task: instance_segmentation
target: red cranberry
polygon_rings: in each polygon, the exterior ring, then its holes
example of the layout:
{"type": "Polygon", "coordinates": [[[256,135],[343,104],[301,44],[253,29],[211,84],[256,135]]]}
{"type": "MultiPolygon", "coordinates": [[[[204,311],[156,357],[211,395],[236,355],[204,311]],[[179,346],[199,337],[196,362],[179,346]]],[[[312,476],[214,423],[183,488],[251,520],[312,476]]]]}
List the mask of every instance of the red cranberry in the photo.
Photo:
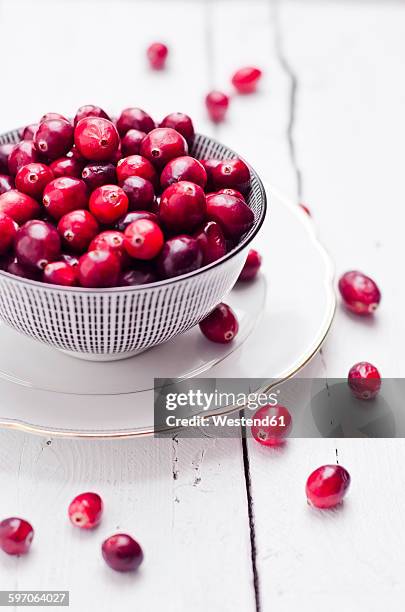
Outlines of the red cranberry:
{"type": "Polygon", "coordinates": [[[160,183],[163,190],[174,183],[181,181],[189,181],[198,185],[204,189],[207,182],[207,175],[204,167],[199,161],[189,156],[181,156],[170,161],[164,168],[161,174],[160,183]]]}
{"type": "Polygon", "coordinates": [[[18,231],[14,242],[15,248],[15,253],[20,263],[27,267],[43,270],[48,263],[58,259],[61,252],[61,244],[59,234],[54,226],[41,220],[30,220],[23,225],[18,231]]]}
{"type": "Polygon", "coordinates": [[[7,252],[12,245],[18,228],[17,224],[13,220],[10,216],[0,211],[0,254],[2,255],[7,252]]]}
{"type": "Polygon", "coordinates": [[[104,559],[108,566],[117,571],[123,572],[136,570],[139,567],[143,560],[143,553],[139,544],[129,535],[120,533],[109,537],[102,543],[102,554],[104,559]]]}
{"type": "Polygon", "coordinates": [[[128,198],[130,211],[135,210],[147,210],[153,206],[155,195],[153,186],[151,182],[139,176],[130,176],[122,182],[122,187],[128,198]]]}
{"type": "Polygon", "coordinates": [[[62,243],[71,250],[77,253],[82,253],[86,251],[94,237],[98,234],[99,228],[97,221],[90,212],[86,210],[78,209],[65,214],[60,220],[57,227],[59,233],[62,239],[62,243]]]}
{"type": "Polygon", "coordinates": [[[312,472],[307,481],[306,486],[306,494],[309,503],[318,508],[324,509],[331,508],[341,503],[350,485],[350,476],[346,469],[339,465],[324,465],[312,472]]]}
{"type": "Polygon", "coordinates": [[[193,142],[195,134],[194,126],[191,118],[187,115],[183,113],[178,112],[174,112],[166,116],[162,121],[158,127],[165,128],[170,128],[174,129],[182,135],[186,140],[190,147],[193,142]]]}
{"type": "Polygon", "coordinates": [[[117,286],[120,272],[120,263],[116,255],[110,251],[106,250],[97,250],[86,253],[79,259],[78,272],[80,284],[84,287],[93,288],[104,288],[117,286]]]}
{"type": "Polygon", "coordinates": [[[238,281],[249,281],[255,278],[261,266],[262,261],[262,257],[256,250],[250,249],[246,260],[243,268],[238,278],[238,281]]]}
{"type": "Polygon", "coordinates": [[[166,188],[161,197],[159,209],[159,218],[170,231],[179,232],[189,232],[193,230],[204,221],[206,209],[205,195],[201,187],[188,181],[181,181],[166,188]]]}
{"type": "Polygon", "coordinates": [[[101,498],[97,493],[89,492],[88,492],[77,495],[71,502],[68,509],[68,515],[70,520],[73,525],[83,529],[91,529],[97,526],[101,520],[103,509],[103,503],[101,498]]]}
{"type": "Polygon", "coordinates": [[[265,446],[278,446],[284,443],[285,439],[290,433],[292,426],[292,418],[288,409],[283,406],[276,405],[276,406],[267,405],[258,409],[255,413],[253,419],[258,422],[251,426],[252,435],[256,441],[265,446]]]}
{"type": "Polygon", "coordinates": [[[59,113],[51,112],[50,112],[43,115],[40,120],[39,123],[50,120],[59,120],[69,122],[69,120],[64,116],[59,113]]]}
{"type": "Polygon", "coordinates": [[[222,122],[225,118],[229,105],[229,97],[225,94],[219,91],[212,91],[208,93],[205,99],[205,104],[210,118],[213,122],[217,123],[222,122]]]}
{"type": "Polygon", "coordinates": [[[38,151],[47,158],[54,160],[66,154],[71,148],[73,144],[73,127],[68,121],[57,119],[51,119],[42,122],[36,131],[33,142],[37,150],[38,151]]]}
{"type": "Polygon", "coordinates": [[[368,315],[373,313],[377,308],[381,299],[381,294],[379,288],[373,280],[359,271],[348,271],[339,279],[339,289],[345,305],[349,310],[358,315],[368,315]]]}
{"type": "Polygon", "coordinates": [[[15,176],[20,168],[30,163],[39,161],[39,155],[35,147],[33,142],[26,140],[27,141],[22,141],[14,146],[8,157],[8,165],[9,173],[13,176],[15,176]]]}
{"type": "Polygon", "coordinates": [[[91,191],[103,185],[110,184],[115,184],[117,180],[116,171],[115,166],[111,163],[103,162],[101,163],[92,163],[85,166],[81,172],[81,176],[91,191]]]}
{"type": "Polygon", "coordinates": [[[369,362],[358,362],[350,370],[348,376],[348,384],[355,397],[359,399],[366,400],[374,399],[378,393],[381,387],[381,377],[377,368],[369,362]]]}
{"type": "Polygon", "coordinates": [[[34,198],[41,198],[44,190],[46,186],[54,177],[52,170],[44,164],[40,163],[31,163],[19,169],[15,178],[15,185],[18,190],[34,198]]]}
{"type": "Polygon", "coordinates": [[[64,253],[62,253],[61,258],[64,262],[73,267],[74,267],[78,266],[79,260],[76,256],[70,254],[64,253]]]}
{"type": "Polygon", "coordinates": [[[233,188],[245,193],[250,185],[250,172],[248,167],[241,159],[235,159],[223,161],[212,170],[212,177],[214,185],[216,189],[227,188],[233,188]]]}
{"type": "Polygon", "coordinates": [[[234,312],[226,303],[220,303],[210,314],[201,321],[199,325],[202,332],[209,340],[218,343],[228,343],[232,341],[238,333],[239,327],[238,321],[234,312]]]}
{"type": "Polygon", "coordinates": [[[149,63],[152,68],[156,70],[160,70],[165,67],[166,61],[168,54],[168,48],[165,44],[158,42],[150,44],[147,50],[147,56],[149,63]]]}
{"type": "Polygon", "coordinates": [[[117,128],[120,135],[123,136],[131,129],[135,129],[147,133],[155,128],[155,123],[151,117],[146,112],[139,108],[130,107],[123,110],[117,121],[117,128]]]}
{"type": "Polygon", "coordinates": [[[135,129],[130,129],[124,136],[121,141],[122,155],[127,156],[138,154],[140,150],[140,145],[143,139],[146,135],[146,133],[142,131],[135,129]]]}
{"type": "Polygon", "coordinates": [[[206,265],[215,261],[225,255],[227,250],[226,247],[226,242],[221,227],[214,221],[209,221],[202,225],[204,226],[193,235],[198,242],[203,254],[203,265],[206,265]]]}
{"type": "Polygon", "coordinates": [[[213,171],[220,163],[221,165],[221,160],[212,158],[208,159],[205,159],[199,160],[205,169],[207,174],[207,187],[206,185],[207,190],[211,190],[214,189],[213,176],[213,171]]]}
{"type": "Polygon", "coordinates": [[[103,224],[110,225],[117,221],[128,211],[128,199],[122,188],[114,185],[104,185],[99,187],[91,194],[89,202],[89,209],[99,222],[103,224]]]}
{"type": "Polygon", "coordinates": [[[120,286],[134,286],[152,283],[158,280],[155,272],[153,268],[148,262],[142,262],[140,261],[136,263],[136,268],[126,271],[121,274],[119,282],[120,286]]]}
{"type": "MultiPolygon", "coordinates": [[[[228,195],[231,195],[240,199],[244,201],[246,201],[244,195],[239,191],[235,189],[229,188],[224,188],[219,190],[215,193],[220,193],[218,194],[224,193],[228,195]]],[[[211,194],[209,195],[214,195],[212,194],[211,194]]]]}
{"type": "Polygon", "coordinates": [[[124,180],[131,176],[139,176],[151,182],[155,188],[158,186],[158,177],[155,169],[151,163],[145,158],[140,155],[132,155],[122,159],[118,162],[116,171],[119,183],[122,184],[124,180]]]}
{"type": "Polygon", "coordinates": [[[30,124],[25,127],[22,133],[22,140],[31,140],[31,142],[34,138],[35,133],[39,126],[39,124],[30,124]]]}
{"type": "Polygon", "coordinates": [[[14,186],[13,181],[11,177],[7,175],[1,175],[0,173],[0,195],[14,188],[14,186]]]}
{"type": "Polygon", "coordinates": [[[80,178],[83,166],[83,165],[79,160],[73,157],[62,157],[52,162],[49,166],[53,173],[55,178],[57,178],[65,176],[77,178],[80,178]]]}
{"type": "Polygon", "coordinates": [[[64,286],[75,286],[78,284],[77,279],[77,275],[76,268],[63,261],[58,261],[47,264],[44,270],[43,277],[43,281],[47,283],[52,284],[64,286]]]}
{"type": "Polygon", "coordinates": [[[78,122],[82,119],[89,117],[100,117],[109,120],[111,120],[107,113],[103,109],[98,106],[92,105],[84,105],[78,109],[74,119],[74,126],[76,126],[78,122]]]}
{"type": "Polygon", "coordinates": [[[30,523],[20,518],[15,517],[11,517],[0,522],[0,546],[3,551],[10,555],[20,555],[28,553],[34,536],[34,531],[30,523]]]}
{"type": "Polygon", "coordinates": [[[252,93],[256,91],[258,82],[263,74],[260,69],[253,67],[244,67],[235,72],[232,78],[232,83],[238,92],[244,94],[252,93]]]}
{"type": "Polygon", "coordinates": [[[158,223],[158,218],[156,214],[149,211],[143,211],[132,211],[128,213],[123,217],[119,219],[115,227],[118,231],[124,232],[127,227],[133,222],[139,219],[147,219],[158,223]]]}
{"type": "Polygon", "coordinates": [[[189,236],[185,235],[180,235],[168,240],[164,245],[158,259],[158,269],[159,273],[162,278],[168,278],[186,274],[201,267],[203,259],[201,250],[197,241],[189,236]]]}
{"type": "Polygon", "coordinates": [[[218,222],[224,232],[226,238],[234,239],[238,239],[251,228],[254,222],[254,215],[252,211],[245,202],[233,196],[225,194],[215,194],[207,197],[207,215],[209,219],[218,222]]]}
{"type": "Polygon", "coordinates": [[[185,155],[187,155],[188,149],[187,142],[181,134],[172,128],[156,128],[147,134],[147,136],[142,140],[140,154],[145,157],[159,169],[163,168],[171,159],[185,155]]]}
{"type": "Polygon", "coordinates": [[[71,177],[62,177],[52,180],[45,188],[43,198],[43,204],[48,214],[57,220],[72,210],[82,209],[88,207],[88,199],[87,188],[84,182],[79,179],[71,177]]]}
{"type": "Polygon", "coordinates": [[[0,144],[0,172],[6,174],[10,173],[9,172],[9,166],[8,161],[10,153],[11,153],[15,146],[15,144],[10,143],[6,143],[4,144],[0,144]]]}
{"type": "Polygon", "coordinates": [[[309,208],[304,204],[300,203],[299,205],[306,214],[311,217],[311,213],[309,208]]]}
{"type": "Polygon", "coordinates": [[[15,258],[11,261],[10,261],[6,267],[6,271],[11,274],[24,278],[32,280],[41,280],[41,274],[39,270],[34,270],[33,268],[29,268],[25,266],[18,262],[17,258],[15,258]]]}
{"type": "Polygon", "coordinates": [[[124,247],[125,237],[122,232],[115,230],[107,230],[97,235],[92,241],[89,247],[88,251],[101,250],[106,250],[115,254],[123,266],[127,264],[129,260],[127,253],[124,247]]]}
{"type": "Polygon", "coordinates": [[[114,156],[118,149],[120,141],[117,129],[111,121],[100,117],[87,117],[79,121],[74,130],[74,141],[77,148],[81,155],[86,159],[93,161],[110,161],[114,156]]]}
{"type": "Polygon", "coordinates": [[[157,256],[163,247],[164,237],[159,225],[147,219],[139,219],[128,226],[125,231],[125,249],[130,256],[137,259],[146,260],[150,260],[157,256]]]}
{"type": "Polygon", "coordinates": [[[37,202],[31,197],[14,189],[12,189],[0,195],[0,212],[6,213],[8,215],[18,224],[22,224],[31,219],[40,215],[41,209],[37,202]]]}

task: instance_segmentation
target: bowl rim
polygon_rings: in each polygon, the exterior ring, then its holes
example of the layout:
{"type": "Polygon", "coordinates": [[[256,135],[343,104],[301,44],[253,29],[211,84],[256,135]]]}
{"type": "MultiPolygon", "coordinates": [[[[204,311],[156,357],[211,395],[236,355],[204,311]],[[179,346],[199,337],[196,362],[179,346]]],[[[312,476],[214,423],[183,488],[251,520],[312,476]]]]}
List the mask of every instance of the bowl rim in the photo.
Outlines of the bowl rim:
{"type": "MultiPolygon", "coordinates": [[[[194,136],[206,139],[215,145],[227,148],[229,154],[239,158],[247,164],[251,173],[257,181],[259,187],[262,204],[260,214],[253,232],[249,235],[242,239],[240,243],[222,257],[202,267],[182,275],[160,280],[150,283],[140,285],[99,288],[74,287],[52,284],[25,278],[0,270],[0,279],[2,277],[22,285],[30,285],[41,289],[45,291],[51,291],[65,292],[70,294],[75,293],[83,294],[106,295],[125,292],[126,293],[131,293],[139,291],[146,291],[169,285],[175,283],[180,283],[200,274],[203,274],[226,262],[246,248],[256,236],[262,226],[267,213],[267,195],[262,181],[258,174],[249,162],[232,149],[228,147],[214,138],[196,132],[194,136]]],[[[1,134],[2,136],[16,132],[18,134],[19,129],[1,134]]]]}

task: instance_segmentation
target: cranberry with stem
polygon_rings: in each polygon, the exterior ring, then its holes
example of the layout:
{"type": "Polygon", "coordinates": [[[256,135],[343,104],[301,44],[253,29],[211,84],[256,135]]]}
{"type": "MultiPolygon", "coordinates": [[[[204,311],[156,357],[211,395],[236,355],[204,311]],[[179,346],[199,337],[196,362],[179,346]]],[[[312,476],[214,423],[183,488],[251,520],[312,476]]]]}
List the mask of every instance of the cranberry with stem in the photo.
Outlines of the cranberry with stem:
{"type": "Polygon", "coordinates": [[[161,278],[170,278],[189,273],[201,267],[203,260],[203,256],[198,241],[187,235],[180,235],[170,239],[165,243],[157,261],[158,272],[161,278]]]}
{"type": "Polygon", "coordinates": [[[255,249],[250,249],[247,258],[240,274],[237,281],[249,281],[255,278],[261,266],[262,258],[260,254],[255,249]]]}
{"type": "Polygon", "coordinates": [[[352,313],[359,315],[369,315],[375,312],[381,300],[381,294],[377,285],[372,279],[361,272],[357,271],[348,271],[340,278],[338,287],[345,305],[352,313]]]}
{"type": "Polygon", "coordinates": [[[99,187],[90,195],[89,206],[90,211],[100,223],[107,225],[113,224],[124,215],[125,215],[128,210],[128,198],[123,189],[115,185],[104,185],[99,187]]]}
{"type": "Polygon", "coordinates": [[[191,118],[187,114],[179,112],[175,112],[166,116],[161,122],[159,126],[161,128],[170,128],[174,129],[178,132],[185,138],[190,148],[192,144],[195,136],[195,131],[193,123],[191,118]]]}
{"type": "Polygon", "coordinates": [[[155,122],[145,111],[139,108],[129,107],[122,111],[116,123],[118,132],[122,138],[130,129],[135,129],[146,133],[146,134],[155,128],[155,122]]]}
{"type": "Polygon", "coordinates": [[[0,195],[4,193],[13,189],[14,187],[14,183],[11,177],[7,175],[1,175],[0,173],[0,195]]]}
{"type": "Polygon", "coordinates": [[[15,183],[16,187],[19,191],[28,195],[34,198],[40,199],[46,186],[54,177],[52,170],[44,164],[40,163],[31,163],[19,169],[15,178],[15,183]]]}
{"type": "Polygon", "coordinates": [[[92,191],[103,185],[116,183],[117,179],[115,166],[109,162],[96,162],[85,165],[81,173],[82,180],[84,180],[90,191],[92,191]]]}
{"type": "Polygon", "coordinates": [[[154,164],[156,168],[161,169],[172,159],[182,156],[187,155],[188,151],[188,146],[184,137],[178,132],[171,128],[156,128],[147,134],[141,143],[140,154],[154,164]]]}
{"type": "Polygon", "coordinates": [[[74,266],[70,265],[64,261],[58,261],[47,264],[45,267],[43,274],[43,281],[50,284],[65,286],[75,286],[78,284],[76,268],[74,266]]]}
{"type": "Polygon", "coordinates": [[[248,66],[240,69],[235,72],[232,78],[232,83],[235,88],[239,93],[244,94],[249,94],[255,92],[257,88],[258,83],[262,75],[262,71],[256,67],[252,67],[248,66]]]}
{"type": "Polygon", "coordinates": [[[78,122],[82,119],[90,117],[100,117],[111,121],[111,119],[107,113],[100,107],[95,105],[84,105],[79,108],[76,113],[74,120],[74,126],[76,126],[78,122]]]}
{"type": "Polygon", "coordinates": [[[15,145],[9,154],[8,159],[8,167],[9,173],[13,176],[15,176],[20,168],[30,163],[40,161],[38,152],[35,147],[33,141],[24,140],[15,145]]]}
{"type": "Polygon", "coordinates": [[[203,265],[207,265],[224,256],[227,252],[225,239],[221,227],[214,221],[207,221],[200,229],[195,232],[194,237],[199,244],[203,255],[203,265]]]}
{"type": "Polygon", "coordinates": [[[140,219],[130,224],[124,231],[125,239],[124,245],[127,252],[130,256],[137,259],[146,260],[152,259],[158,255],[162,248],[164,243],[164,236],[158,224],[146,219],[140,219]]]}
{"type": "Polygon", "coordinates": [[[155,168],[150,161],[140,155],[132,155],[119,160],[116,170],[119,183],[121,186],[124,180],[131,176],[139,176],[151,182],[156,189],[158,187],[159,181],[155,168]]]}
{"type": "Polygon", "coordinates": [[[130,536],[126,534],[120,533],[111,536],[104,541],[102,545],[102,555],[108,566],[117,571],[123,572],[130,571],[134,571],[139,567],[143,560],[143,552],[139,544],[130,536]]]}
{"type": "Polygon", "coordinates": [[[57,220],[61,219],[64,215],[73,210],[88,208],[88,196],[86,184],[82,180],[71,177],[61,177],[55,179],[49,183],[45,188],[42,200],[47,213],[52,217],[57,220]]]}
{"type": "Polygon", "coordinates": [[[82,529],[92,529],[98,525],[101,521],[103,510],[103,502],[101,498],[97,493],[91,492],[86,492],[78,495],[73,499],[68,508],[68,515],[70,520],[73,525],[82,529]]]}
{"type": "Polygon", "coordinates": [[[18,230],[14,243],[15,253],[20,263],[29,268],[43,270],[47,264],[58,259],[61,253],[61,243],[59,234],[54,226],[41,220],[34,219],[27,222],[18,230]]]}
{"type": "Polygon", "coordinates": [[[200,330],[210,341],[218,343],[229,343],[234,339],[238,332],[239,326],[237,318],[230,306],[224,303],[220,303],[212,312],[199,323],[200,330]]]}
{"type": "Polygon", "coordinates": [[[266,405],[258,409],[253,416],[255,422],[251,427],[251,432],[254,439],[263,446],[279,446],[284,443],[292,428],[292,418],[290,413],[286,407],[279,405],[266,405]]]}
{"type": "Polygon", "coordinates": [[[205,103],[209,117],[215,123],[220,123],[225,119],[229,105],[229,96],[219,91],[213,90],[207,94],[205,99],[205,103]]]}
{"type": "Polygon", "coordinates": [[[306,487],[306,494],[309,503],[317,508],[324,509],[332,508],[341,503],[350,485],[350,476],[347,470],[343,467],[339,465],[325,465],[318,468],[311,473],[307,480],[306,487]]]}
{"type": "Polygon", "coordinates": [[[31,197],[15,189],[12,189],[0,195],[0,212],[7,214],[18,224],[22,224],[29,220],[39,216],[41,211],[40,207],[37,201],[31,197]]]}
{"type": "Polygon", "coordinates": [[[245,193],[250,188],[250,172],[248,166],[239,158],[229,160],[225,160],[213,168],[212,173],[212,178],[213,184],[216,189],[228,188],[232,188],[245,193]]]}
{"type": "Polygon", "coordinates": [[[233,196],[222,193],[211,195],[206,198],[207,214],[208,219],[215,221],[220,225],[226,238],[233,239],[238,239],[251,228],[254,222],[254,213],[245,202],[233,196]]]}
{"type": "Polygon", "coordinates": [[[379,371],[375,366],[368,362],[363,361],[353,365],[348,374],[348,384],[354,396],[359,399],[364,400],[374,399],[377,395],[381,387],[381,377],[379,371]]]}
{"type": "Polygon", "coordinates": [[[55,178],[57,178],[65,176],[77,178],[81,178],[83,163],[74,157],[66,157],[66,156],[55,160],[51,163],[49,167],[52,171],[55,178]]]}
{"type": "Polygon", "coordinates": [[[63,245],[76,253],[84,253],[99,230],[99,226],[95,218],[88,210],[78,209],[67,213],[60,219],[58,224],[57,229],[61,237],[63,245]]]}
{"type": "Polygon", "coordinates": [[[28,553],[34,536],[34,531],[31,524],[25,520],[17,517],[10,517],[0,522],[0,548],[6,553],[10,555],[22,555],[28,553]]]}
{"type": "Polygon", "coordinates": [[[181,156],[170,161],[164,168],[160,177],[160,182],[162,189],[165,189],[176,182],[183,181],[189,181],[198,185],[204,189],[207,182],[207,174],[203,165],[195,158],[188,156],[181,156]]]}
{"type": "Polygon", "coordinates": [[[33,141],[36,149],[42,155],[48,159],[54,160],[65,155],[71,148],[73,144],[73,127],[70,122],[59,119],[50,119],[41,122],[35,133],[33,141]]]}
{"type": "Polygon", "coordinates": [[[4,213],[0,212],[0,255],[4,254],[10,249],[13,244],[17,231],[18,227],[17,225],[10,216],[4,213]]]}
{"type": "Polygon", "coordinates": [[[170,186],[162,193],[159,208],[159,219],[162,221],[163,225],[173,232],[179,233],[192,231],[204,221],[206,213],[206,201],[204,191],[200,186],[188,181],[181,181],[170,186]]]}
{"type": "Polygon", "coordinates": [[[117,286],[120,272],[120,263],[116,255],[110,251],[106,250],[98,250],[94,251],[90,251],[81,256],[77,269],[80,284],[84,287],[91,288],[104,288],[117,286]]]}
{"type": "Polygon", "coordinates": [[[155,70],[160,70],[164,69],[166,62],[168,54],[168,47],[163,43],[159,42],[155,42],[150,45],[147,49],[147,58],[149,62],[151,68],[155,70]]]}
{"type": "Polygon", "coordinates": [[[74,143],[82,157],[88,160],[95,161],[111,161],[114,157],[118,150],[120,142],[119,136],[115,125],[110,121],[101,117],[86,117],[78,122],[74,131],[74,143]]]}
{"type": "Polygon", "coordinates": [[[124,135],[121,142],[122,154],[124,156],[128,156],[132,155],[139,154],[141,142],[146,135],[146,133],[142,131],[132,128],[124,135]]]}
{"type": "Polygon", "coordinates": [[[155,199],[155,195],[154,188],[151,182],[139,176],[130,176],[122,182],[122,187],[128,198],[130,211],[139,210],[146,210],[151,208],[155,199]]]}

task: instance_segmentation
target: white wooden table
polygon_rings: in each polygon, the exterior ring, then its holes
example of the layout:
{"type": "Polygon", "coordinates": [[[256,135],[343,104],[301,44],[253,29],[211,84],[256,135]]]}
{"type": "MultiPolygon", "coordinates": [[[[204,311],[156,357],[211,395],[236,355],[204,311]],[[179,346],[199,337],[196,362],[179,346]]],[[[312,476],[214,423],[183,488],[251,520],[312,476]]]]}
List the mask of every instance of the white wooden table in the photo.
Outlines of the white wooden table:
{"type": "MultiPolygon", "coordinates": [[[[329,339],[306,373],[320,377],[345,376],[351,364],[364,358],[375,363],[386,377],[405,373],[403,307],[405,297],[400,253],[403,261],[405,101],[404,2],[395,2],[215,0],[211,2],[64,0],[0,0],[2,79],[0,130],[32,122],[47,110],[68,114],[81,104],[94,102],[116,113],[123,105],[140,105],[156,116],[178,109],[193,115],[201,132],[213,133],[247,157],[268,180],[297,201],[306,202],[340,273],[351,268],[360,268],[380,282],[384,301],[374,321],[358,320],[339,309],[329,339]],[[233,99],[228,122],[216,129],[206,120],[202,98],[211,87],[226,88],[233,69],[248,63],[260,65],[266,74],[258,95],[233,99]],[[165,39],[171,47],[170,70],[153,75],[144,67],[144,47],[154,39],[165,39]]],[[[0,554],[0,589],[70,589],[72,610],[211,611],[358,611],[402,610],[405,593],[404,479],[405,446],[403,440],[289,440],[286,450],[270,453],[254,443],[237,440],[142,440],[90,443],[85,441],[47,440],[9,431],[0,432],[0,515],[25,515],[36,527],[35,544],[27,558],[13,559],[0,554]],[[334,461],[336,454],[352,475],[352,490],[342,510],[321,514],[312,511],[305,502],[304,487],[307,474],[320,464],[334,461]],[[137,576],[116,574],[103,565],[99,552],[100,540],[119,529],[135,534],[144,547],[146,560],[137,576]],[[106,503],[105,519],[96,534],[73,530],[66,519],[67,504],[76,493],[87,489],[99,491],[106,503]]]]}

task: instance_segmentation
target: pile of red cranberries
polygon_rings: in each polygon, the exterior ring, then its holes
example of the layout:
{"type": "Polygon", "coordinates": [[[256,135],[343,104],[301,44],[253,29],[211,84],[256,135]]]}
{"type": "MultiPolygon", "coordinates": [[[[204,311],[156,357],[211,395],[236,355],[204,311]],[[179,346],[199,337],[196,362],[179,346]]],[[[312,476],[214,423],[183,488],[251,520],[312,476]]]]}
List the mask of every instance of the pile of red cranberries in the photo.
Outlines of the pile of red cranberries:
{"type": "MultiPolygon", "coordinates": [[[[194,140],[194,128],[191,118],[182,113],[171,113],[158,124],[141,108],[125,108],[115,121],[99,106],[87,105],[78,109],[73,121],[57,113],[47,113],[38,122],[22,129],[20,143],[0,145],[0,269],[15,275],[56,285],[95,288],[137,285],[186,274],[223,257],[253,225],[254,215],[245,198],[250,188],[250,170],[242,160],[197,160],[189,154],[194,140]]],[[[164,58],[163,50],[152,46],[149,51],[151,58],[164,58]]]]}

